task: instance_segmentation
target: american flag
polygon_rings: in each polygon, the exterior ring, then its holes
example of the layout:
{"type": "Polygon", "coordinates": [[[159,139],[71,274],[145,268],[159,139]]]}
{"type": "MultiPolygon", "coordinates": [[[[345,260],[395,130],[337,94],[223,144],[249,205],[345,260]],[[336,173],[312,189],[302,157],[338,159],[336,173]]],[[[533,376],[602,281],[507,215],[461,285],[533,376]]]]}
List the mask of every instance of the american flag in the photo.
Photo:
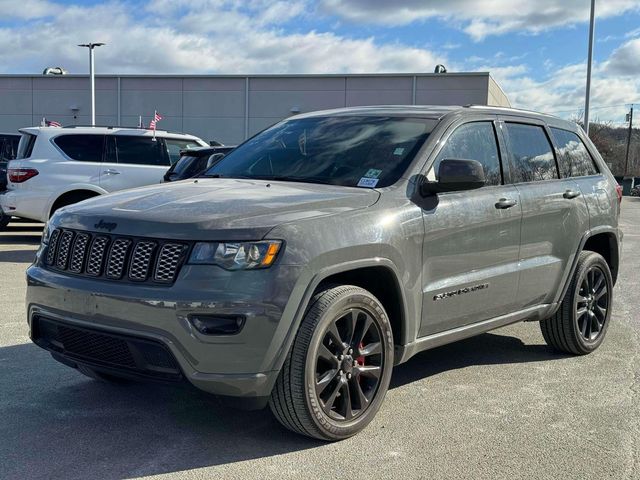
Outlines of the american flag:
{"type": "Polygon", "coordinates": [[[152,121],[150,121],[149,126],[150,129],[156,130],[156,125],[158,121],[162,120],[163,117],[156,111],[154,111],[154,117],[152,121]]]}
{"type": "Polygon", "coordinates": [[[62,126],[59,122],[47,120],[45,118],[45,126],[52,127],[62,127],[62,126]]]}

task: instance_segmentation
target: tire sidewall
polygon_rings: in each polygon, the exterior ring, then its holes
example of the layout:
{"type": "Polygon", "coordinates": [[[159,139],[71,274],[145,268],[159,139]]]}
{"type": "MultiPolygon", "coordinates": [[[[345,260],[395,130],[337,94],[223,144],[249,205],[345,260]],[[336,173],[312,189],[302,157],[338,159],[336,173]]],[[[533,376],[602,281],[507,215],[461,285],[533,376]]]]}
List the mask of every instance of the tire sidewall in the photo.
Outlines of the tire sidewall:
{"type": "Polygon", "coordinates": [[[571,300],[571,314],[572,330],[576,341],[582,350],[588,353],[597,349],[604,340],[610,321],[613,303],[613,282],[609,266],[601,255],[595,253],[591,253],[580,266],[576,276],[573,288],[571,300]],[[580,332],[577,320],[577,307],[578,294],[582,283],[589,270],[594,266],[599,268],[604,273],[608,296],[608,303],[605,318],[601,332],[595,340],[589,341],[583,338],[580,332]]]}
{"type": "Polygon", "coordinates": [[[368,425],[375,416],[383,401],[389,385],[393,366],[393,337],[390,323],[382,304],[372,295],[361,288],[344,293],[336,300],[331,303],[321,314],[309,343],[305,359],[304,374],[305,401],[312,420],[319,430],[330,439],[340,439],[349,437],[360,431],[368,425]],[[326,328],[343,312],[353,308],[357,308],[367,311],[377,324],[380,330],[384,356],[383,369],[380,381],[372,402],[365,412],[349,422],[339,422],[327,416],[317,402],[315,394],[315,363],[318,346],[323,339],[326,328]]]}

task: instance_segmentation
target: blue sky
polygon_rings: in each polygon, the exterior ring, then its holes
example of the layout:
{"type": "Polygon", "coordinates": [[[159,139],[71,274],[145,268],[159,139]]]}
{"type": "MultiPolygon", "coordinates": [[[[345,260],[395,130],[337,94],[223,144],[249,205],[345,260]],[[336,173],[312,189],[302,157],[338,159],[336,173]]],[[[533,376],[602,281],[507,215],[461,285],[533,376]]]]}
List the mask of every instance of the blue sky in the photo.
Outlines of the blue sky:
{"type": "MultiPolygon", "coordinates": [[[[0,73],[40,73],[45,66],[63,66],[72,73],[87,72],[86,52],[74,45],[88,41],[105,41],[108,45],[97,51],[97,73],[262,73],[431,72],[436,63],[444,63],[450,71],[490,71],[516,106],[550,112],[568,117],[581,115],[586,67],[589,0],[253,0],[146,0],[118,1],[22,0],[17,8],[14,0],[0,0],[0,73]]],[[[597,14],[592,117],[621,124],[629,102],[640,102],[640,0],[597,0],[597,14]]]]}

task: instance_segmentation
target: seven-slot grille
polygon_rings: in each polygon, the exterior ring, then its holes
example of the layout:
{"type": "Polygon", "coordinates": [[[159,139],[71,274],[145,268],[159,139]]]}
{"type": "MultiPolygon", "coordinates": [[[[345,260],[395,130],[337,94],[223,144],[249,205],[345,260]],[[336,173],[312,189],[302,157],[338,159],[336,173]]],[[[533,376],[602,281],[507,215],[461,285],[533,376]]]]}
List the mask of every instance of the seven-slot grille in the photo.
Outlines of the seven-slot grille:
{"type": "Polygon", "coordinates": [[[76,274],[108,279],[137,282],[150,282],[168,285],[173,283],[185,259],[188,248],[186,243],[158,240],[143,239],[75,231],[66,229],[55,229],[51,234],[45,258],[46,265],[51,268],[76,274]]]}

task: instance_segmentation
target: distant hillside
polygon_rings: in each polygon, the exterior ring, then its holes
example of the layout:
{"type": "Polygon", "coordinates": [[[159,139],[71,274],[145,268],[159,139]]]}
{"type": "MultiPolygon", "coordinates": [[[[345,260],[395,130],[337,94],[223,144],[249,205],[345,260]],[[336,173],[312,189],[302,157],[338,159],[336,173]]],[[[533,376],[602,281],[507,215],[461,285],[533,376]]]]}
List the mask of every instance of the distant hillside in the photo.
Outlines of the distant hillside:
{"type": "Polygon", "coordinates": [[[613,127],[605,123],[590,123],[590,129],[589,136],[594,143],[605,160],[609,165],[614,175],[629,175],[640,176],[640,129],[635,127],[632,131],[631,146],[630,150],[628,172],[624,172],[627,140],[628,132],[628,128],[613,127]]]}

